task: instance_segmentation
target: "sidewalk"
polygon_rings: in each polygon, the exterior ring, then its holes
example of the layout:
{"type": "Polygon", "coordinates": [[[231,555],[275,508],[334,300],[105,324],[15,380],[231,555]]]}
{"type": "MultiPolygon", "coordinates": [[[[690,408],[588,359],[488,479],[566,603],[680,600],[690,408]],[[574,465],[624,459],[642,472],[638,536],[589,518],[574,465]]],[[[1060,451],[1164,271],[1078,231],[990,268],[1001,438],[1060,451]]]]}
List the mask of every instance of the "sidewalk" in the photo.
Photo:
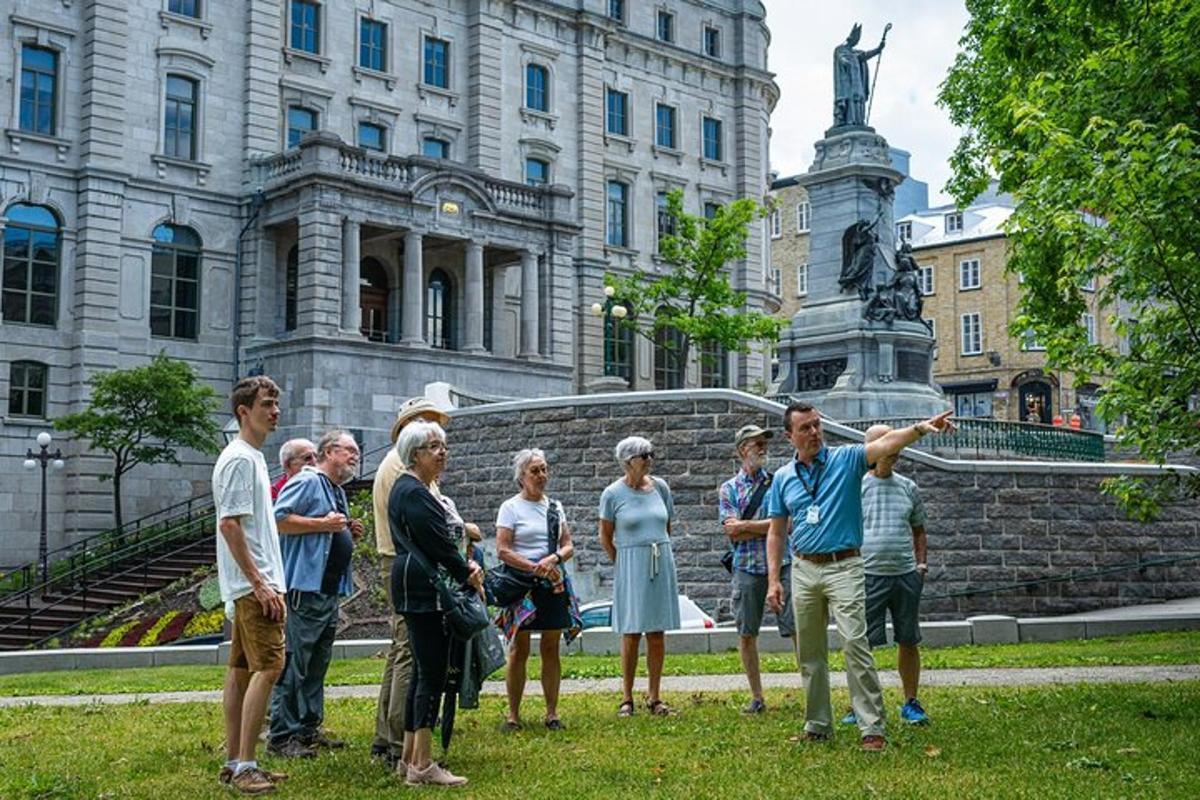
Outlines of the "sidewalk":
{"type": "MultiPolygon", "coordinates": [[[[1200,680],[1200,664],[1195,665],[984,669],[924,670],[920,676],[924,686],[1025,686],[1088,683],[1151,683],[1200,680]]],[[[58,706],[101,705],[119,705],[139,703],[216,703],[221,701],[221,691],[190,691],[157,693],[61,696],[33,696],[0,698],[0,708],[28,705],[58,706]]],[[[746,691],[746,679],[740,674],[695,676],[663,676],[662,687],[663,691],[684,693],[746,691]]],[[[621,690],[620,678],[568,679],[562,681],[561,694],[618,694],[621,690]]],[[[378,696],[379,685],[331,686],[326,689],[326,698],[354,698],[374,700],[378,696]]],[[[764,688],[802,688],[799,672],[762,674],[764,688]]],[[[505,687],[503,681],[487,681],[483,690],[484,695],[504,695],[505,687]]],[[[894,687],[901,685],[896,671],[879,671],[883,686],[894,687]]],[[[846,688],[845,672],[831,672],[830,681],[833,687],[846,688]]],[[[525,695],[541,695],[541,688],[537,681],[529,681],[525,695]]],[[[646,691],[646,678],[637,678],[634,689],[640,693],[646,691]]]]}

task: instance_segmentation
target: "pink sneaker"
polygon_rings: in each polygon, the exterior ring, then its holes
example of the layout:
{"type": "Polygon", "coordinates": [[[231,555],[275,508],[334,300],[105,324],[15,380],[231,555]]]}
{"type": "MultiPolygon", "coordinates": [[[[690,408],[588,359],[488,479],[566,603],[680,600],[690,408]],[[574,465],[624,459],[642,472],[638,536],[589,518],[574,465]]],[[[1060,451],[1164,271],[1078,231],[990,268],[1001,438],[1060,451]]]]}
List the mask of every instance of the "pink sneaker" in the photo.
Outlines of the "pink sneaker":
{"type": "Polygon", "coordinates": [[[460,786],[468,784],[468,778],[454,775],[442,767],[435,761],[431,761],[425,770],[419,770],[410,765],[407,771],[406,784],[410,786],[428,785],[449,786],[460,786]]]}

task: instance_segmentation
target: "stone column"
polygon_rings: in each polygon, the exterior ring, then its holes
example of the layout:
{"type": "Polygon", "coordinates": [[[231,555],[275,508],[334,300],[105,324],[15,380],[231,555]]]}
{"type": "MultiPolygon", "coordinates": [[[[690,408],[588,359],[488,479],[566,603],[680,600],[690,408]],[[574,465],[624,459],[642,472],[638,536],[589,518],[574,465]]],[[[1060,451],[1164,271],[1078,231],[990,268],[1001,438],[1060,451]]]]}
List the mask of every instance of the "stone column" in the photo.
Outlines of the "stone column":
{"type": "Polygon", "coordinates": [[[467,242],[465,264],[466,275],[465,290],[465,322],[464,351],[472,353],[485,353],[483,342],[484,294],[484,271],[483,245],[475,242],[467,242]]]}
{"type": "Polygon", "coordinates": [[[510,359],[514,354],[514,350],[506,320],[506,292],[508,265],[499,264],[492,267],[492,297],[487,299],[492,305],[492,342],[491,353],[496,356],[510,359]]]}
{"type": "Polygon", "coordinates": [[[405,234],[402,286],[403,290],[402,343],[417,346],[425,344],[423,332],[424,320],[423,298],[424,294],[423,280],[422,233],[415,231],[410,231],[405,234]]]}
{"type": "Polygon", "coordinates": [[[361,336],[360,277],[360,223],[347,217],[342,224],[342,314],[341,329],[345,332],[361,336]]]}
{"type": "Polygon", "coordinates": [[[538,334],[539,330],[538,273],[538,256],[530,251],[521,251],[521,304],[520,347],[518,358],[537,358],[539,354],[538,334]]]}

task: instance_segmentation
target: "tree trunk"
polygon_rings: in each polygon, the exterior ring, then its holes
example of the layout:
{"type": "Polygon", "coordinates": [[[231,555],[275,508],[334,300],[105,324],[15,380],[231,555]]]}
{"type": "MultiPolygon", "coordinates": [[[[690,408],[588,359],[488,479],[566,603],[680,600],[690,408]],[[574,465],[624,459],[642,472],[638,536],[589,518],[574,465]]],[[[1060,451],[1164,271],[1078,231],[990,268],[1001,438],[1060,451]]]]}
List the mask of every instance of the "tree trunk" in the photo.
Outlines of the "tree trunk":
{"type": "Polygon", "coordinates": [[[123,520],[121,494],[121,469],[119,463],[116,467],[112,481],[113,486],[114,517],[116,528],[116,543],[119,547],[123,543],[124,535],[122,530],[123,520]]]}

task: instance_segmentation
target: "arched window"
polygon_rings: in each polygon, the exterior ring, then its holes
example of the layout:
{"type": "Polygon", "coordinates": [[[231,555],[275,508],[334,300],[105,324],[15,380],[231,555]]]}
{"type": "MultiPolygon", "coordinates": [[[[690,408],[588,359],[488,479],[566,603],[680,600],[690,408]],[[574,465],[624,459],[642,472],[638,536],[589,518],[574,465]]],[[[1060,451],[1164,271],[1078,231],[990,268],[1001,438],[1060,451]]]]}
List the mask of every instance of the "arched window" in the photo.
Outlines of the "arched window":
{"type": "Polygon", "coordinates": [[[426,308],[426,339],[429,346],[444,349],[454,349],[453,324],[453,299],[452,284],[446,272],[436,268],[431,274],[427,285],[426,308]]]}
{"type": "Polygon", "coordinates": [[[360,295],[361,331],[362,335],[372,341],[382,342],[386,340],[388,331],[387,311],[389,284],[386,270],[380,262],[373,258],[365,258],[360,265],[360,295]]]}
{"type": "Polygon", "coordinates": [[[199,236],[189,228],[165,223],[155,228],[153,234],[150,316],[151,333],[155,336],[196,340],[198,333],[200,282],[201,242],[199,236]]]}
{"type": "Polygon", "coordinates": [[[655,332],[654,364],[655,388],[659,390],[684,388],[684,366],[682,356],[683,336],[679,330],[670,326],[658,328],[655,332]]]}
{"type": "Polygon", "coordinates": [[[47,367],[42,363],[31,361],[14,361],[10,366],[9,404],[8,409],[9,416],[17,416],[44,418],[46,414],[47,367]]]}
{"type": "Polygon", "coordinates": [[[3,269],[0,285],[2,292],[2,311],[4,321],[53,327],[56,323],[57,294],[61,238],[60,226],[56,217],[49,209],[37,205],[15,204],[9,207],[5,215],[3,269]]]}
{"type": "Polygon", "coordinates": [[[285,302],[284,314],[285,318],[285,331],[294,331],[297,326],[298,300],[298,246],[293,245],[288,254],[286,267],[284,292],[285,302]]]}

